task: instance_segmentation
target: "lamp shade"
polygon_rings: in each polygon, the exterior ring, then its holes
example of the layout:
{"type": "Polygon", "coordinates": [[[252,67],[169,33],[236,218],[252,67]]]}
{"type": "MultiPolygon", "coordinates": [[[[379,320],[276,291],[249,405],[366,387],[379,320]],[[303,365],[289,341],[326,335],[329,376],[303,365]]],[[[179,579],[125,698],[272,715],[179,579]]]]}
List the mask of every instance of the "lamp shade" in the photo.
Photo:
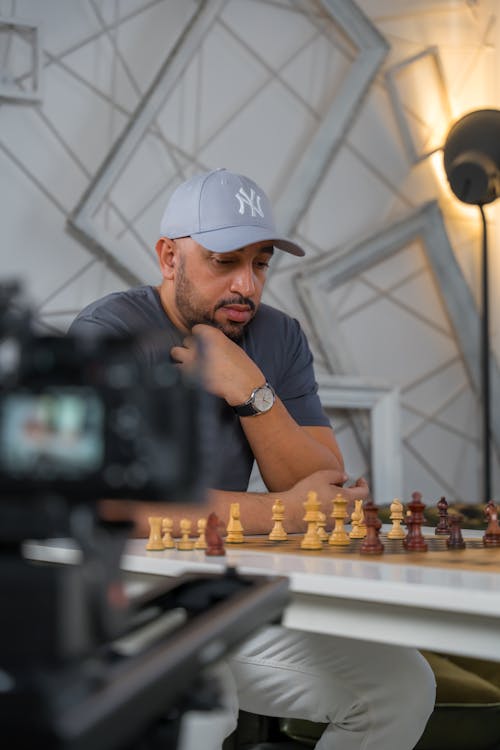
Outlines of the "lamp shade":
{"type": "Polygon", "coordinates": [[[444,167],[451,189],[458,199],[469,204],[481,205],[493,202],[500,196],[500,110],[492,109],[485,109],[471,112],[464,116],[452,126],[443,147],[444,167]]]}

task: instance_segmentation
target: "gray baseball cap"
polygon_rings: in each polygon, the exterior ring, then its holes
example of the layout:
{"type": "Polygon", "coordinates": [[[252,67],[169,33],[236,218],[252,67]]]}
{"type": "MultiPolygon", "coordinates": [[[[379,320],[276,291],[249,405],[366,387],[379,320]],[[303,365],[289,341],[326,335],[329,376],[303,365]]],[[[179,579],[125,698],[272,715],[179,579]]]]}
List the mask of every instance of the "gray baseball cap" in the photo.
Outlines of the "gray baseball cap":
{"type": "Polygon", "coordinates": [[[219,169],[197,175],[178,186],[171,196],[161,220],[160,231],[161,235],[173,239],[189,236],[208,250],[219,253],[230,252],[257,242],[268,241],[275,247],[297,256],[305,255],[304,250],[297,244],[279,234],[276,229],[269,200],[263,190],[253,180],[220,167],[219,169]]]}

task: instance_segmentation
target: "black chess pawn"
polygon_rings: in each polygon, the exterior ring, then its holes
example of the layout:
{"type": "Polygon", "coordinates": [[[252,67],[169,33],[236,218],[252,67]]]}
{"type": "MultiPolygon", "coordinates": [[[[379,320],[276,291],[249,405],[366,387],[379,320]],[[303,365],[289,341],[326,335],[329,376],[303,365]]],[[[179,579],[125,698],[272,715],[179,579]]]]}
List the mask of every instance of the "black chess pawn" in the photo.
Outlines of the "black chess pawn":
{"type": "Polygon", "coordinates": [[[421,492],[412,492],[412,500],[408,505],[411,514],[406,518],[406,525],[408,529],[408,533],[403,542],[404,548],[409,551],[427,551],[428,546],[423,535],[421,530],[424,520],[423,512],[425,508],[425,504],[421,501],[421,492]]]}
{"type": "Polygon", "coordinates": [[[378,515],[378,507],[371,499],[365,502],[364,509],[365,520],[367,531],[366,535],[360,547],[360,554],[382,554],[384,550],[384,546],[379,537],[379,532],[382,525],[378,515]]]}
{"type": "Polygon", "coordinates": [[[461,529],[461,524],[463,520],[463,516],[460,514],[454,514],[449,517],[450,523],[450,535],[446,542],[448,549],[464,549],[466,545],[463,539],[461,529]]]}
{"type": "Polygon", "coordinates": [[[486,506],[484,513],[488,523],[485,533],[483,536],[483,544],[487,547],[500,547],[500,526],[498,518],[498,511],[497,507],[493,501],[489,501],[486,506]]]}
{"type": "Polygon", "coordinates": [[[437,504],[437,508],[439,513],[439,520],[436,526],[435,531],[436,535],[450,535],[450,526],[448,512],[448,504],[444,496],[440,500],[437,504]]]}
{"type": "Polygon", "coordinates": [[[211,512],[208,517],[205,529],[205,537],[207,546],[205,549],[205,555],[210,556],[222,556],[226,554],[222,537],[221,532],[224,527],[217,515],[213,512],[211,512]]]}

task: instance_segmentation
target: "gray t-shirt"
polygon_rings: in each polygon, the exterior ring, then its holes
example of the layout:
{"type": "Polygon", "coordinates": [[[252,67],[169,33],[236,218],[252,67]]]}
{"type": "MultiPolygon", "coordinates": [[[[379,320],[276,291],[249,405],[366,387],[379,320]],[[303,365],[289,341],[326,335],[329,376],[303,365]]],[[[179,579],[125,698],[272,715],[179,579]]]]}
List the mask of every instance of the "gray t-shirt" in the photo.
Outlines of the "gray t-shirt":
{"type": "MultiPolygon", "coordinates": [[[[306,339],[297,321],[284,313],[265,304],[261,304],[254,318],[245,328],[243,336],[239,343],[248,355],[259,367],[296,422],[304,426],[330,426],[329,420],[323,410],[318,396],[313,367],[313,359],[306,339]]],[[[84,308],[70,326],[68,334],[78,336],[140,336],[135,354],[148,366],[170,357],[170,348],[182,344],[185,334],[176,329],[163,309],[158,292],[153,286],[143,286],[108,295],[84,308]],[[141,342],[140,333],[150,333],[160,329],[162,333],[161,342],[157,338],[145,337],[141,342]]],[[[216,447],[211,486],[218,489],[238,491],[246,491],[254,460],[253,455],[237,417],[230,406],[218,398],[218,433],[214,442],[216,447]]]]}

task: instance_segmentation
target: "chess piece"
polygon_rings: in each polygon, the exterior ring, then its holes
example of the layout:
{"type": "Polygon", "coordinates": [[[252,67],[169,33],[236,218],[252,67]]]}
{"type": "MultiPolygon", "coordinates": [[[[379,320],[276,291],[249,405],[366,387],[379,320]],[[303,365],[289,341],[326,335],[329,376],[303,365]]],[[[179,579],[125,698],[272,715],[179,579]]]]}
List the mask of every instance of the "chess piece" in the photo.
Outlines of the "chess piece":
{"type": "Polygon", "coordinates": [[[360,507],[361,519],[359,523],[359,531],[362,535],[363,533],[363,538],[366,537],[367,533],[366,519],[364,509],[364,501],[359,499],[360,507]]]}
{"type": "Polygon", "coordinates": [[[435,531],[436,535],[450,535],[450,524],[448,514],[448,504],[445,497],[441,497],[441,498],[437,504],[437,507],[439,515],[439,520],[436,526],[435,531]]]}
{"type": "Polygon", "coordinates": [[[175,548],[175,543],[172,535],[174,523],[172,518],[166,517],[162,519],[162,523],[161,527],[163,532],[162,541],[165,549],[175,548]]]}
{"type": "Polygon", "coordinates": [[[148,520],[150,528],[150,532],[148,541],[146,545],[146,550],[151,551],[161,551],[165,549],[162,539],[161,533],[162,523],[162,517],[149,517],[148,520]]]}
{"type": "Polygon", "coordinates": [[[177,543],[177,550],[188,551],[194,549],[194,541],[190,539],[191,525],[192,525],[190,520],[186,518],[182,518],[180,522],[181,539],[177,543]]]}
{"type": "Polygon", "coordinates": [[[206,523],[206,519],[200,518],[197,522],[197,528],[198,538],[195,543],[194,546],[195,549],[206,549],[207,545],[205,535],[206,523]]]}
{"type": "Polygon", "coordinates": [[[227,526],[227,530],[226,543],[240,543],[244,542],[243,529],[240,519],[240,506],[238,502],[230,503],[230,517],[227,526]]]}
{"type": "Polygon", "coordinates": [[[497,506],[491,501],[486,504],[484,513],[488,523],[485,533],[483,536],[483,544],[487,547],[496,547],[500,546],[500,527],[498,519],[498,513],[497,506]]]}
{"type": "Polygon", "coordinates": [[[360,547],[360,554],[382,554],[384,550],[384,546],[379,537],[379,532],[381,527],[381,523],[378,517],[378,505],[377,507],[371,498],[370,500],[365,502],[364,507],[364,513],[366,521],[367,534],[360,547]]]}
{"type": "Polygon", "coordinates": [[[401,524],[404,519],[404,513],[403,504],[396,497],[390,505],[390,519],[393,525],[387,535],[387,539],[405,539],[406,534],[401,524]]]}
{"type": "Polygon", "coordinates": [[[277,498],[272,507],[272,520],[274,524],[268,538],[272,541],[282,541],[286,540],[288,536],[286,531],[283,526],[284,514],[284,505],[281,499],[277,498]]]}
{"type": "Polygon", "coordinates": [[[421,528],[424,521],[424,517],[423,512],[426,505],[421,501],[421,492],[412,492],[412,500],[408,505],[410,513],[406,518],[406,525],[408,529],[408,533],[403,540],[403,545],[406,550],[411,551],[417,551],[422,552],[427,551],[428,546],[422,534],[421,528]]]}
{"type": "Polygon", "coordinates": [[[366,524],[364,523],[363,500],[358,499],[354,501],[354,509],[351,515],[351,530],[349,534],[349,539],[363,539],[366,535],[366,524]]]}
{"type": "Polygon", "coordinates": [[[223,527],[217,515],[213,512],[208,515],[205,530],[205,537],[207,545],[205,551],[205,555],[210,556],[222,556],[226,554],[223,541],[221,534],[221,531],[223,527]]]}
{"type": "Polygon", "coordinates": [[[464,549],[466,545],[461,532],[461,524],[463,520],[463,515],[455,513],[449,516],[450,528],[450,535],[446,541],[446,544],[449,549],[464,549]]]}
{"type": "Polygon", "coordinates": [[[306,512],[303,520],[307,522],[307,530],[305,535],[301,541],[300,545],[302,549],[315,550],[322,549],[322,543],[317,531],[318,512],[320,509],[320,504],[317,498],[317,493],[313,491],[309,491],[307,495],[307,499],[304,505],[306,512]]]}
{"type": "Polygon", "coordinates": [[[330,546],[347,546],[350,544],[350,540],[349,536],[345,530],[344,523],[345,523],[347,500],[342,496],[339,492],[333,500],[333,509],[331,515],[335,523],[334,528],[328,540],[330,546]]]}
{"type": "Polygon", "coordinates": [[[320,538],[322,542],[328,541],[328,534],[325,529],[326,525],[326,514],[321,511],[318,511],[317,531],[320,538]]]}

